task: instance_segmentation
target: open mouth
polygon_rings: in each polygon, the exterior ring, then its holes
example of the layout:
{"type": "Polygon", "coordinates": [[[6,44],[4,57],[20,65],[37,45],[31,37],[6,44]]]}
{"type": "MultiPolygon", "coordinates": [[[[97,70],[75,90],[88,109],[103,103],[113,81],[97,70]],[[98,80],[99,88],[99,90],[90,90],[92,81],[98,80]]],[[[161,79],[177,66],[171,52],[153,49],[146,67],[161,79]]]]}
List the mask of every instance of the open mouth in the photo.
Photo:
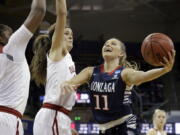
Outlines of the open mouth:
{"type": "Polygon", "coordinates": [[[112,52],[112,49],[110,48],[106,48],[105,47],[104,52],[112,52]]]}

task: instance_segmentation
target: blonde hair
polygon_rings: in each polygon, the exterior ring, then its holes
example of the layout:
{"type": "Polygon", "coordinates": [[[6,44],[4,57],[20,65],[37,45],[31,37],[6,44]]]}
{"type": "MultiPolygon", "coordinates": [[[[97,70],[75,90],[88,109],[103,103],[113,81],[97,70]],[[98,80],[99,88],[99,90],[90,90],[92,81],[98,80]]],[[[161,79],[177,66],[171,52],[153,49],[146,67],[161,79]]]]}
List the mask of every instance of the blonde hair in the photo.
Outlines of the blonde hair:
{"type": "Polygon", "coordinates": [[[155,125],[155,119],[158,113],[163,112],[161,113],[165,113],[166,117],[167,115],[165,111],[160,109],[156,109],[154,112],[153,116],[152,120],[153,118],[153,125],[155,125]]]}
{"type": "Polygon", "coordinates": [[[131,68],[136,70],[140,69],[139,68],[136,62],[134,61],[129,62],[131,61],[127,61],[127,57],[125,44],[121,41],[119,39],[115,38],[113,39],[116,39],[118,42],[119,40],[119,42],[121,46],[121,48],[124,54],[120,59],[119,62],[119,64],[127,68],[131,68]]]}

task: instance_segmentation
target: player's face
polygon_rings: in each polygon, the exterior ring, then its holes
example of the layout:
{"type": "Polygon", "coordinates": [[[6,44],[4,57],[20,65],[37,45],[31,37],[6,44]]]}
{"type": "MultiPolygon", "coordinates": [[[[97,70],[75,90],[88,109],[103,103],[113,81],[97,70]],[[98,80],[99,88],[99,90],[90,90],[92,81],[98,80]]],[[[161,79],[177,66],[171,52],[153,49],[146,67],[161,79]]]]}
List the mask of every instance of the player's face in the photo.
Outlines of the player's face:
{"type": "Polygon", "coordinates": [[[163,112],[158,112],[155,117],[155,123],[160,126],[164,126],[166,122],[166,114],[163,112]]]}
{"type": "Polygon", "coordinates": [[[70,51],[72,49],[73,45],[73,33],[71,28],[65,28],[65,30],[64,34],[67,47],[68,50],[70,51]]]}
{"type": "Polygon", "coordinates": [[[104,59],[107,58],[118,58],[122,56],[123,55],[121,47],[121,45],[120,41],[114,38],[107,40],[104,45],[102,49],[102,55],[104,59]]]}

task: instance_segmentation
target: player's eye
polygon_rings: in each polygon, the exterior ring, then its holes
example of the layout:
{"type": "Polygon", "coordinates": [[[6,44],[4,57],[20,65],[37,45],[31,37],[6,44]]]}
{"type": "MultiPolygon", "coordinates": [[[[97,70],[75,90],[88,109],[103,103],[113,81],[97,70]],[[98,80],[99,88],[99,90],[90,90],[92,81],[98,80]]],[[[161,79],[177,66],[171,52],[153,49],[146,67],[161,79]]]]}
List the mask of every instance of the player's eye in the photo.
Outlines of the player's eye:
{"type": "Polygon", "coordinates": [[[110,43],[113,45],[116,45],[116,43],[114,42],[110,43]]]}

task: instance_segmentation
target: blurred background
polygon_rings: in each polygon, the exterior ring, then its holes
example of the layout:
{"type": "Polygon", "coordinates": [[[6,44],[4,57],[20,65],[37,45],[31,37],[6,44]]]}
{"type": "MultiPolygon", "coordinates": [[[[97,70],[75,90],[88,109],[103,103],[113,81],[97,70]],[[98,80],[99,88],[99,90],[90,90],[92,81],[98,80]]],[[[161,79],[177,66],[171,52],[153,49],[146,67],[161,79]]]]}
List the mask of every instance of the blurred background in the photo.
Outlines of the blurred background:
{"type": "MultiPolygon", "coordinates": [[[[180,0],[67,0],[68,10],[68,21],[74,33],[74,47],[71,52],[73,60],[75,61],[77,73],[87,66],[94,66],[102,63],[101,50],[104,43],[108,38],[115,37],[121,40],[126,44],[128,59],[130,61],[136,61],[140,68],[145,71],[154,67],[152,67],[143,60],[141,53],[141,44],[143,40],[148,34],[156,32],[161,32],[166,34],[171,37],[174,42],[176,53],[176,61],[173,70],[169,73],[158,79],[134,88],[132,96],[134,112],[138,117],[138,128],[141,134],[145,134],[150,127],[152,127],[152,120],[151,120],[153,112],[157,107],[166,110],[168,113],[168,120],[165,128],[169,135],[173,135],[180,134],[180,61],[180,54],[178,53],[180,50],[180,0]]],[[[80,134],[94,135],[99,133],[97,124],[94,121],[91,113],[89,96],[88,93],[88,87],[84,85],[78,89],[76,104],[71,114],[72,122],[72,128],[76,128],[80,134]]],[[[15,30],[22,24],[29,12],[30,8],[31,0],[0,0],[0,23],[7,24],[15,30]]],[[[33,81],[31,81],[30,89],[30,93],[27,106],[25,113],[24,120],[25,135],[32,135],[33,118],[41,107],[44,96],[44,86],[37,87],[33,81]]],[[[44,21],[37,32],[28,45],[26,55],[30,65],[33,56],[32,49],[32,44],[37,34],[45,33],[48,27],[55,22],[55,0],[47,0],[47,12],[44,21]]]]}

